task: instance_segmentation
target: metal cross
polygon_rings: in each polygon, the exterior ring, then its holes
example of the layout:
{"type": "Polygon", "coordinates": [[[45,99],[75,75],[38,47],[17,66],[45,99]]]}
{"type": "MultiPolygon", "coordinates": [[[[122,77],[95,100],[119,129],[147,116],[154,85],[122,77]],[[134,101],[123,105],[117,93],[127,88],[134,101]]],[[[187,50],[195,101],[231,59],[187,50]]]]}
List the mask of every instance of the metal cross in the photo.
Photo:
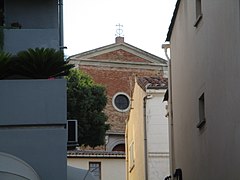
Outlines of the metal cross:
{"type": "Polygon", "coordinates": [[[116,31],[116,36],[120,37],[122,35],[123,37],[123,28],[122,30],[123,25],[121,25],[120,23],[116,25],[118,27],[116,31]]]}

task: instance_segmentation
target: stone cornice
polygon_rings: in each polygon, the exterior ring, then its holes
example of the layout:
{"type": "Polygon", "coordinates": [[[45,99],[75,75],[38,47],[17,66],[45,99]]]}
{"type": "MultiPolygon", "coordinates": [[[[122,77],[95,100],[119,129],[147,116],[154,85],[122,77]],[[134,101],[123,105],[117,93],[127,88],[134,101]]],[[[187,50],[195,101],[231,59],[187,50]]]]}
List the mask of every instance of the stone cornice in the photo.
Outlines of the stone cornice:
{"type": "Polygon", "coordinates": [[[135,62],[131,62],[115,61],[103,60],[99,61],[99,60],[86,59],[82,59],[80,60],[76,58],[76,59],[71,58],[69,62],[75,65],[75,67],[84,66],[90,66],[101,67],[118,68],[125,68],[142,69],[158,70],[162,70],[167,71],[167,66],[166,64],[154,63],[135,62]]]}
{"type": "Polygon", "coordinates": [[[148,61],[154,63],[159,63],[166,64],[167,62],[166,60],[152,54],[138,48],[127,43],[121,43],[117,44],[112,44],[98,48],[88,51],[78,54],[74,55],[69,57],[70,61],[72,59],[80,59],[84,58],[86,59],[103,54],[115,51],[121,49],[125,51],[135,55],[148,61]]]}

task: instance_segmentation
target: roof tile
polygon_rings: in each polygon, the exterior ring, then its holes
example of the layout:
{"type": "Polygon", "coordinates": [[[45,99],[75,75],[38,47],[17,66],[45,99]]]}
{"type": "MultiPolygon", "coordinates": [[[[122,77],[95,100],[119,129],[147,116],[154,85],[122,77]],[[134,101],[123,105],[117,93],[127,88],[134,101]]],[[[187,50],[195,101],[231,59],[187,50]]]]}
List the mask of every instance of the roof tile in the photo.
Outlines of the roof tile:
{"type": "Polygon", "coordinates": [[[137,82],[139,85],[143,90],[150,89],[167,89],[168,85],[168,80],[167,78],[159,77],[138,77],[137,80],[137,82]]]}

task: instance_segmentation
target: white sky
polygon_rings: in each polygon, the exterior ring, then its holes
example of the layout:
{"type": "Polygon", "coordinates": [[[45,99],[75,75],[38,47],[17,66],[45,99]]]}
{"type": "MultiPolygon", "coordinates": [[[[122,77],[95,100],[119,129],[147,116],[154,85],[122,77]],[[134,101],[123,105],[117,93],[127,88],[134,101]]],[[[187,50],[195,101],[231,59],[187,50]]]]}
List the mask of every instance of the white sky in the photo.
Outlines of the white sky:
{"type": "Polygon", "coordinates": [[[97,48],[114,43],[115,41],[117,27],[116,25],[120,23],[123,27],[123,33],[125,42],[148,52],[166,59],[164,52],[161,46],[165,41],[175,5],[176,0],[102,0],[64,0],[64,45],[68,47],[65,51],[66,56],[72,55],[97,48]]]}

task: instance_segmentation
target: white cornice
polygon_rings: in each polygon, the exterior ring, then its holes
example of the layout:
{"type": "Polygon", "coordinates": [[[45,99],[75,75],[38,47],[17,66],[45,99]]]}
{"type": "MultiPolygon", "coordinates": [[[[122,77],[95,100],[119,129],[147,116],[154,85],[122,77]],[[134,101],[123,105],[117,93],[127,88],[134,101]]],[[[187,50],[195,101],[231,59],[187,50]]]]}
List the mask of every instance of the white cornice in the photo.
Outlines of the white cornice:
{"type": "Polygon", "coordinates": [[[107,53],[122,49],[123,50],[141,58],[142,58],[152,63],[157,63],[166,64],[167,62],[166,60],[154,55],[147,52],[131,45],[126,43],[119,43],[117,44],[112,44],[95,49],[78,54],[74,55],[69,57],[70,61],[72,59],[80,59],[85,58],[83,59],[88,59],[92,57],[107,53]]]}
{"type": "Polygon", "coordinates": [[[134,68],[143,69],[159,70],[163,70],[167,71],[167,65],[165,64],[153,63],[135,62],[128,62],[118,61],[100,60],[101,61],[97,60],[84,59],[79,60],[79,59],[72,58],[69,62],[77,67],[78,66],[89,66],[104,67],[115,68],[113,67],[120,68],[131,68],[136,69],[134,68]]]}

